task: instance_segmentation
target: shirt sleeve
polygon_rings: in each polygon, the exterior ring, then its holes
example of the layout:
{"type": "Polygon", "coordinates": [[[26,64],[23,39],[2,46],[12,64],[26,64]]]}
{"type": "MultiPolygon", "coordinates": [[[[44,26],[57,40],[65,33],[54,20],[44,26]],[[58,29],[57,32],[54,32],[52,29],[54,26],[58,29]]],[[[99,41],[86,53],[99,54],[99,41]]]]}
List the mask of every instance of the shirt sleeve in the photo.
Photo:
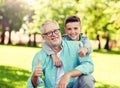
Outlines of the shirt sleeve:
{"type": "MultiPolygon", "coordinates": [[[[27,84],[27,88],[34,88],[33,83],[32,85],[31,76],[28,80],[27,84]]],[[[39,85],[35,88],[40,87],[44,86],[44,83],[41,77],[39,77],[38,81],[39,79],[38,84],[39,85]]]]}
{"type": "Polygon", "coordinates": [[[46,42],[43,42],[42,45],[43,50],[49,55],[56,53],[48,46],[46,42]]]}
{"type": "Polygon", "coordinates": [[[34,86],[32,84],[31,77],[30,77],[27,82],[27,88],[34,88],[34,86]]]}
{"type": "Polygon", "coordinates": [[[93,49],[92,51],[92,46],[90,42],[90,41],[86,35],[83,35],[81,40],[83,44],[83,48],[84,47],[88,49],[88,53],[87,51],[88,54],[92,53],[93,49]]]}
{"type": "Polygon", "coordinates": [[[92,60],[89,55],[84,56],[86,57],[79,57],[79,63],[80,61],[79,65],[74,69],[76,69],[83,73],[84,74],[91,74],[94,70],[94,65],[92,61],[92,60]]]}
{"type": "MultiPolygon", "coordinates": [[[[34,88],[33,84],[32,84],[31,76],[32,76],[33,72],[34,72],[34,69],[37,65],[38,64],[38,59],[42,59],[39,57],[39,52],[34,57],[32,62],[32,73],[27,82],[27,88],[34,88]]],[[[41,75],[41,76],[38,78],[38,84],[37,87],[39,86],[39,87],[44,86],[44,82],[41,75]]],[[[42,65],[42,67],[45,67],[42,65]]],[[[42,61],[42,60],[41,60],[42,61]]],[[[43,61],[44,62],[44,61],[43,61]]],[[[41,62],[42,63],[42,62],[41,62]]]]}

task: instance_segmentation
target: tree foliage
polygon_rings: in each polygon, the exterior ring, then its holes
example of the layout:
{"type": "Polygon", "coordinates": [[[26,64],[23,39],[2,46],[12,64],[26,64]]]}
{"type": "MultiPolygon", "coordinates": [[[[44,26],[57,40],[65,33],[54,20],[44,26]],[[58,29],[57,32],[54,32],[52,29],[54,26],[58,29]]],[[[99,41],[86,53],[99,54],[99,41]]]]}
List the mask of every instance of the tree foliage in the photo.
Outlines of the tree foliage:
{"type": "MultiPolygon", "coordinates": [[[[96,39],[96,36],[99,35],[104,37],[105,39],[109,34],[111,40],[112,39],[116,39],[116,40],[120,39],[120,1],[118,0],[29,0],[29,12],[27,15],[27,19],[25,23],[28,28],[28,30],[26,31],[28,34],[37,33],[35,32],[40,33],[40,26],[42,23],[44,21],[48,19],[56,20],[60,25],[62,34],[65,33],[64,30],[64,22],[67,17],[71,15],[78,15],[80,18],[82,22],[82,26],[83,32],[87,33],[90,39],[96,39]]],[[[23,18],[26,14],[28,5],[24,1],[26,0],[15,0],[13,4],[13,0],[7,0],[1,0],[2,3],[0,7],[0,12],[4,17],[5,21],[10,25],[12,30],[17,29],[23,24],[23,18]],[[3,1],[4,1],[4,5],[3,2],[3,1]]]]}
{"type": "Polygon", "coordinates": [[[77,15],[81,18],[83,27],[83,32],[87,32],[88,36],[92,39],[96,39],[97,34],[101,35],[105,37],[109,33],[113,40],[114,39],[115,39],[114,35],[116,35],[120,30],[120,23],[119,25],[120,19],[119,21],[120,15],[120,9],[119,4],[120,6],[120,1],[118,0],[99,0],[101,1],[95,0],[85,0],[87,1],[81,0],[48,0],[42,1],[44,0],[39,0],[34,2],[34,0],[33,0],[31,6],[35,13],[33,17],[34,21],[33,19],[34,29],[36,26],[38,31],[41,24],[44,20],[51,19],[53,19],[59,22],[61,28],[61,32],[64,33],[64,21],[66,18],[67,17],[71,15],[77,15]]]}
{"type": "Polygon", "coordinates": [[[26,3],[22,0],[13,0],[15,1],[11,0],[2,0],[2,3],[0,5],[0,16],[2,17],[1,21],[2,19],[4,23],[5,21],[9,27],[8,31],[9,29],[12,30],[19,30],[19,29],[21,26],[23,22],[23,17],[27,14],[28,8],[26,3]]]}
{"type": "Polygon", "coordinates": [[[7,43],[11,44],[11,31],[13,30],[18,31],[20,28],[23,22],[23,17],[27,14],[28,8],[27,4],[22,0],[15,0],[13,3],[13,0],[1,0],[0,3],[0,31],[2,31],[1,33],[2,39],[1,43],[4,43],[5,32],[6,30],[9,31],[9,42],[7,43]]]}

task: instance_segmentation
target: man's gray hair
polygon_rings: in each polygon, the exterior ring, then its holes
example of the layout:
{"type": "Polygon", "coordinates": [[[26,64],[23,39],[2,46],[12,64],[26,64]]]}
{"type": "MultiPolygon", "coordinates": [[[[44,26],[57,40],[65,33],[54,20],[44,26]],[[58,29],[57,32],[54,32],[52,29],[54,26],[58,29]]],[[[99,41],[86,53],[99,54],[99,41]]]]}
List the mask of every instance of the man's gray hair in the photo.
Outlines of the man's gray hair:
{"type": "Polygon", "coordinates": [[[44,33],[44,27],[42,26],[49,24],[49,23],[53,23],[57,25],[59,28],[59,25],[56,21],[52,20],[47,20],[41,25],[40,29],[42,34],[44,33]]]}

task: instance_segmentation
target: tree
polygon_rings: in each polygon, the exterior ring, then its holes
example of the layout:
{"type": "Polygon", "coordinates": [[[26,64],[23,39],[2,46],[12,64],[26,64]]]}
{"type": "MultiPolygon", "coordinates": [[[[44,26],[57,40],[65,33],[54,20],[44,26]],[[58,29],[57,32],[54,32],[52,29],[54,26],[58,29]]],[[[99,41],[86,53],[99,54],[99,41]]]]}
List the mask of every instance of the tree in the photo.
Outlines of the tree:
{"type": "Polygon", "coordinates": [[[120,19],[118,18],[120,18],[119,14],[120,14],[119,8],[120,10],[119,4],[120,6],[120,1],[118,0],[106,0],[108,1],[104,0],[99,1],[97,0],[86,0],[86,2],[83,0],[81,0],[79,4],[80,4],[79,8],[80,7],[84,6],[84,8],[80,8],[79,11],[80,11],[84,14],[79,13],[83,19],[82,20],[83,24],[83,28],[88,34],[89,38],[94,39],[95,39],[97,35],[104,36],[102,37],[106,38],[106,44],[107,42],[106,46],[107,46],[109,41],[108,40],[108,36],[106,36],[106,33],[110,32],[109,33],[109,40],[112,39],[117,39],[118,33],[120,33],[120,23],[119,25],[120,19]],[[90,4],[87,4],[88,3],[90,4]]]}
{"type": "MultiPolygon", "coordinates": [[[[1,12],[0,16],[2,16],[2,22],[6,22],[8,26],[7,30],[9,31],[9,45],[11,42],[11,36],[10,38],[11,34],[12,29],[13,30],[18,31],[21,26],[23,21],[23,17],[27,14],[28,8],[27,2],[26,4],[24,1],[25,0],[15,0],[13,3],[13,0],[2,0],[4,1],[0,7],[0,14],[1,12]]],[[[1,29],[0,30],[2,30],[2,34],[4,35],[4,31],[6,31],[6,27],[5,29],[1,29]]],[[[3,37],[2,39],[4,42],[3,38],[4,40],[4,36],[1,36],[3,37]]],[[[2,26],[4,26],[3,24],[2,26]]]]}

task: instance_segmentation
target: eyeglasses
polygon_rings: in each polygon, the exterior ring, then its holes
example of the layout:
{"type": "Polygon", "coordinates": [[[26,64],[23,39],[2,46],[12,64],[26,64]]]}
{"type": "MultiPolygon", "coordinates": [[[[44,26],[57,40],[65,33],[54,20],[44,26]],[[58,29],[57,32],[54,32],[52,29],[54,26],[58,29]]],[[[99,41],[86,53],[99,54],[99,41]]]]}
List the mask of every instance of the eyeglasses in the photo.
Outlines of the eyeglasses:
{"type": "Polygon", "coordinates": [[[53,35],[53,33],[56,34],[58,34],[60,29],[55,29],[54,31],[50,31],[50,32],[43,33],[43,35],[47,35],[49,37],[53,35]]]}

